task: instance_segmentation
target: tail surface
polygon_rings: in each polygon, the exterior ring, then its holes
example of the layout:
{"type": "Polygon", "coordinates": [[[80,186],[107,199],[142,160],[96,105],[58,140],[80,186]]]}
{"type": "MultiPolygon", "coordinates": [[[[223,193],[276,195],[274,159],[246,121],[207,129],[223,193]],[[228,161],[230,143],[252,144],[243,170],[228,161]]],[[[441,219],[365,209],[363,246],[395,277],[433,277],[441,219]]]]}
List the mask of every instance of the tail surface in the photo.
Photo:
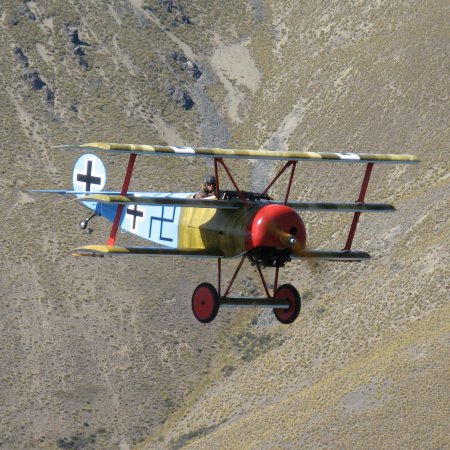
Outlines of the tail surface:
{"type": "MultiPolygon", "coordinates": [[[[76,162],[73,171],[73,187],[75,192],[84,192],[89,193],[100,192],[104,187],[106,183],[106,171],[102,161],[98,156],[91,154],[83,154],[76,162]]],[[[77,198],[82,196],[85,194],[77,193],[77,198]]]]}

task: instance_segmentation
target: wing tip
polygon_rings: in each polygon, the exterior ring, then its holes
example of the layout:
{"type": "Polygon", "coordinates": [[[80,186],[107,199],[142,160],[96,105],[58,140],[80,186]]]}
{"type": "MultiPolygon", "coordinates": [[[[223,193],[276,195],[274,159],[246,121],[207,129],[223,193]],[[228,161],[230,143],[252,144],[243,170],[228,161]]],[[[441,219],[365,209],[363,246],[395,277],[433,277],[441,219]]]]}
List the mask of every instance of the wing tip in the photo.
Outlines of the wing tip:
{"type": "Polygon", "coordinates": [[[77,144],[64,144],[54,145],[50,147],[56,149],[69,150],[96,150],[94,149],[103,150],[110,150],[112,145],[113,144],[102,142],[91,142],[93,143],[77,144]]]}
{"type": "Polygon", "coordinates": [[[89,245],[81,247],[71,250],[71,255],[77,257],[85,256],[98,257],[103,257],[106,255],[114,253],[124,253],[123,248],[121,247],[115,247],[104,245],[89,245]]]}

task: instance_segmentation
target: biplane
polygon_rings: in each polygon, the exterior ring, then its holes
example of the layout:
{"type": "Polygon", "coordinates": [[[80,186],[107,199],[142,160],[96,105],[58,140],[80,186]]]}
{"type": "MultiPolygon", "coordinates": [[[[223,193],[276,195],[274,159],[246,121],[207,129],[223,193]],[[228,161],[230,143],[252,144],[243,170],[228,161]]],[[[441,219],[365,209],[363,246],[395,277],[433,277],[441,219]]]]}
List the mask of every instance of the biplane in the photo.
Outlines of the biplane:
{"type": "Polygon", "coordinates": [[[364,202],[374,163],[414,164],[419,160],[413,155],[336,153],[179,147],[159,145],[136,145],[113,143],[90,143],[81,145],[62,145],[55,148],[82,152],[73,169],[73,190],[34,190],[41,193],[54,193],[73,198],[92,211],[91,215],[79,224],[83,230],[94,216],[101,216],[113,223],[109,237],[105,244],[83,246],[72,251],[75,256],[134,255],[159,255],[217,259],[217,286],[204,282],[196,287],[192,296],[192,310],[197,320],[204,323],[211,322],[216,316],[220,308],[226,306],[271,308],[279,322],[290,325],[298,317],[301,306],[301,298],[296,288],[290,284],[279,285],[279,270],[293,259],[311,259],[337,261],[363,261],[371,258],[368,252],[353,250],[352,246],[360,215],[366,212],[392,212],[396,209],[390,204],[364,202]],[[213,159],[216,182],[214,200],[194,198],[194,193],[170,193],[135,192],[128,190],[137,156],[203,157],[213,159]],[[358,163],[366,166],[358,198],[355,202],[321,202],[291,201],[290,196],[297,164],[303,161],[337,163],[358,163]],[[307,249],[307,232],[299,211],[349,212],[353,214],[345,246],[340,250],[307,249]],[[226,162],[228,158],[282,161],[281,167],[262,192],[247,192],[240,189],[226,162]],[[256,268],[265,295],[257,297],[235,297],[229,294],[246,259],[256,268]],[[107,171],[97,153],[128,154],[128,163],[121,191],[104,191],[107,171]],[[116,242],[119,228],[157,244],[150,246],[118,246],[116,242]],[[273,200],[267,193],[285,172],[288,177],[287,187],[282,200],[273,200]],[[222,287],[222,260],[233,258],[239,261],[233,275],[226,286],[222,287]],[[227,178],[235,190],[220,189],[219,169],[227,178]],[[275,268],[273,287],[267,282],[262,270],[266,267],[275,268]]]}

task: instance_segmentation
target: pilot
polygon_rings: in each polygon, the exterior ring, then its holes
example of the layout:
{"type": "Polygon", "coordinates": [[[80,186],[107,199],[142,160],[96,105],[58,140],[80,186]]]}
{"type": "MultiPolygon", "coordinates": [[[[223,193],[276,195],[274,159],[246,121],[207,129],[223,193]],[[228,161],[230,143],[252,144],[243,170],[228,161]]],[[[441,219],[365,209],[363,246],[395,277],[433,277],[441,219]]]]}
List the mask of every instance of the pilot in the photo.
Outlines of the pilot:
{"type": "Polygon", "coordinates": [[[216,180],[215,176],[209,175],[207,176],[206,176],[202,185],[202,190],[198,192],[194,195],[194,198],[205,199],[216,199],[215,191],[216,189],[216,180]]]}

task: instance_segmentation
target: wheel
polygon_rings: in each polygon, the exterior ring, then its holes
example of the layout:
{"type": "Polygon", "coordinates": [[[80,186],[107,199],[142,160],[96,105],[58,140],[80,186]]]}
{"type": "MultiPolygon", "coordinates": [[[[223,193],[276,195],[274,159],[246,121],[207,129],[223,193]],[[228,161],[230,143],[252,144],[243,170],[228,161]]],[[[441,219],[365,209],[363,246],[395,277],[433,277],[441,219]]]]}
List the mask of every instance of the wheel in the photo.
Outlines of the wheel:
{"type": "Polygon", "coordinates": [[[197,320],[203,323],[211,322],[216,316],[218,312],[220,304],[219,294],[215,287],[208,283],[200,283],[194,291],[192,298],[192,307],[193,313],[197,320]]]}
{"type": "Polygon", "coordinates": [[[296,288],[289,284],[284,284],[278,288],[275,294],[275,298],[280,299],[287,299],[291,305],[288,309],[276,308],[273,310],[276,317],[281,323],[285,324],[289,324],[294,322],[297,318],[300,312],[301,306],[301,301],[300,296],[296,288]]]}

